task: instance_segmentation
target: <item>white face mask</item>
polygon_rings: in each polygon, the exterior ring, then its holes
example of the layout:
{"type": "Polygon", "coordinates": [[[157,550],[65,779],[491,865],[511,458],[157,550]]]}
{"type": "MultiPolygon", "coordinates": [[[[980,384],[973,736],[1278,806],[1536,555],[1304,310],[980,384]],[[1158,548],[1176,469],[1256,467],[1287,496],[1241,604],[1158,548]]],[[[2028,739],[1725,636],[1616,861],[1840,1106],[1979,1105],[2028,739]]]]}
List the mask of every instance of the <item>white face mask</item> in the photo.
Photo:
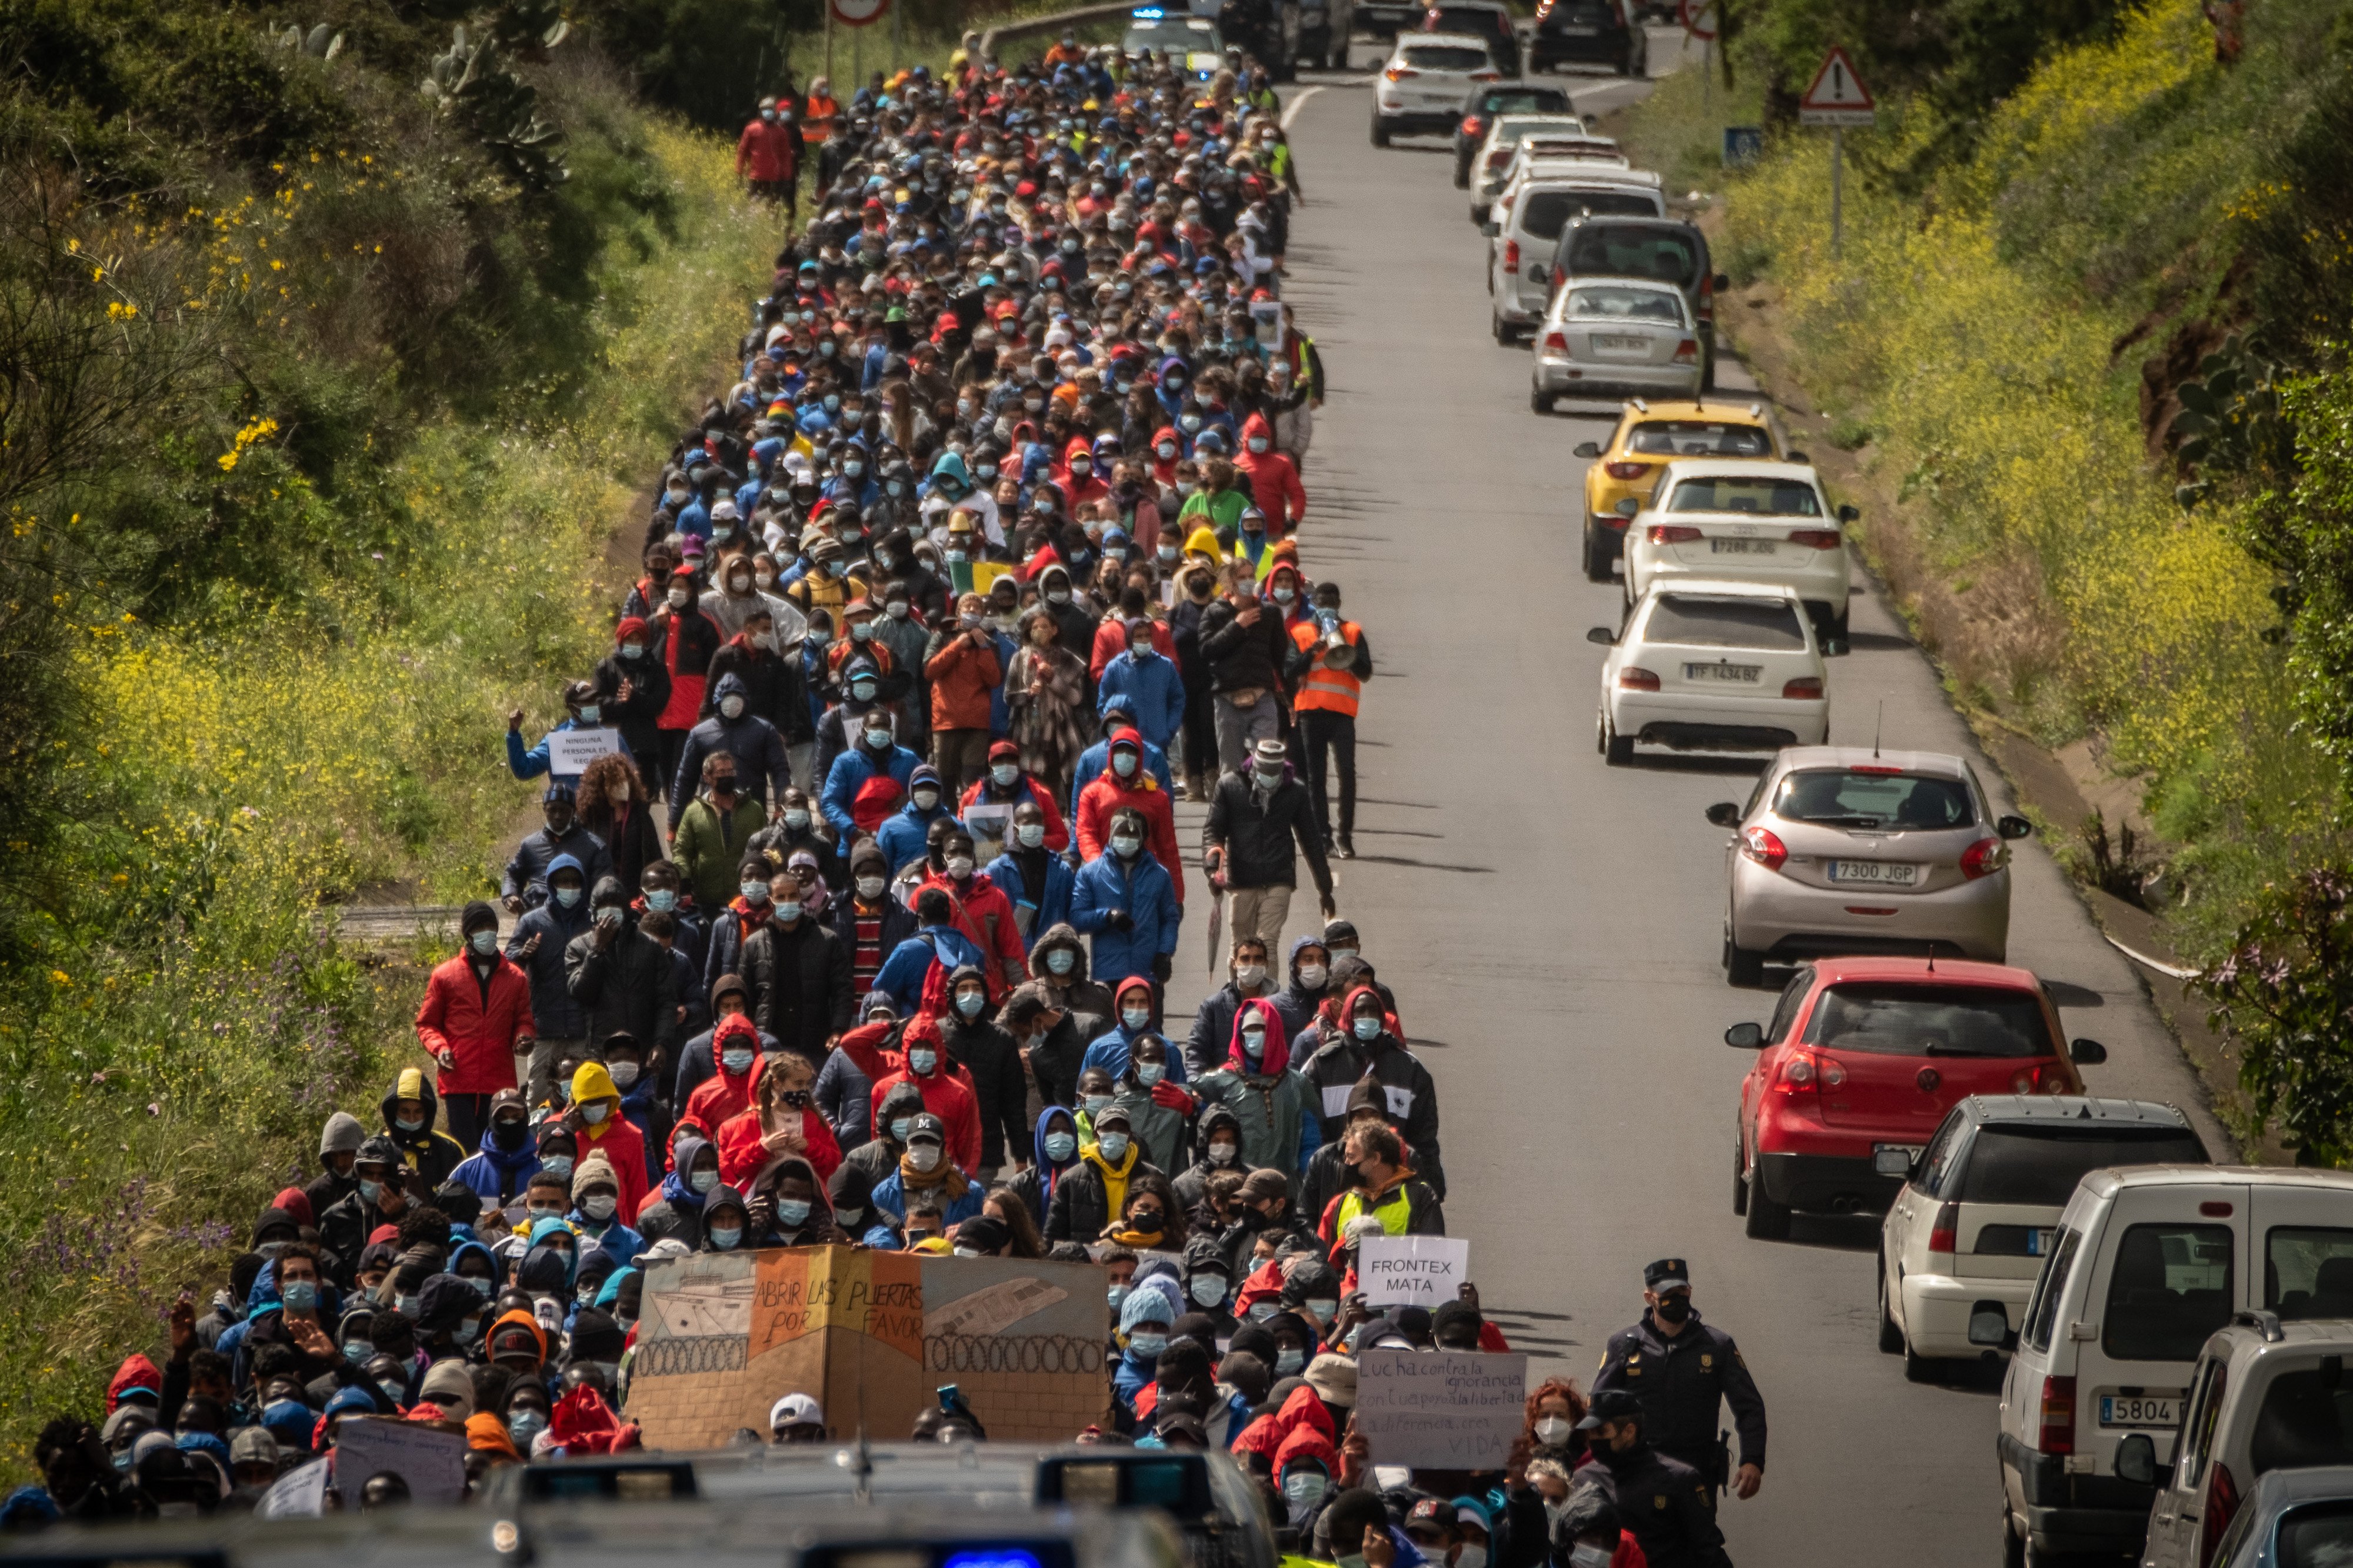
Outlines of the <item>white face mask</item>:
{"type": "Polygon", "coordinates": [[[907,1159],[917,1172],[926,1173],[937,1167],[942,1158],[942,1150],[938,1147],[928,1143],[923,1145],[910,1145],[907,1152],[907,1159]]]}
{"type": "Polygon", "coordinates": [[[1559,1446],[1568,1441],[1574,1431],[1572,1424],[1563,1417],[1548,1415],[1537,1420],[1533,1430],[1538,1441],[1550,1446],[1559,1446]]]}
{"type": "Polygon", "coordinates": [[[1304,964],[1297,972],[1300,984],[1309,990],[1319,988],[1325,983],[1327,970],[1323,965],[1304,964]]]}
{"type": "Polygon", "coordinates": [[[1016,836],[1018,843],[1024,848],[1037,848],[1042,845],[1044,831],[1042,824],[1020,824],[1016,826],[1016,836]]]}
{"type": "Polygon", "coordinates": [[[617,1208],[617,1201],[615,1195],[596,1194],[585,1196],[581,1202],[582,1212],[590,1218],[600,1222],[610,1218],[617,1208]]]}
{"type": "Polygon", "coordinates": [[[945,861],[945,869],[950,877],[957,880],[966,879],[972,875],[975,868],[975,859],[968,856],[949,857],[945,861]]]}
{"type": "Polygon", "coordinates": [[[1234,971],[1234,979],[1237,985],[1244,989],[1251,989],[1263,984],[1267,975],[1265,964],[1239,964],[1234,971]]]}
{"type": "Polygon", "coordinates": [[[881,877],[869,876],[857,879],[856,886],[859,896],[870,901],[881,897],[886,888],[886,879],[881,877]]]}
{"type": "Polygon", "coordinates": [[[1452,1568],[1485,1568],[1488,1562],[1488,1550],[1483,1544],[1465,1543],[1461,1545],[1453,1560],[1452,1568]]]}

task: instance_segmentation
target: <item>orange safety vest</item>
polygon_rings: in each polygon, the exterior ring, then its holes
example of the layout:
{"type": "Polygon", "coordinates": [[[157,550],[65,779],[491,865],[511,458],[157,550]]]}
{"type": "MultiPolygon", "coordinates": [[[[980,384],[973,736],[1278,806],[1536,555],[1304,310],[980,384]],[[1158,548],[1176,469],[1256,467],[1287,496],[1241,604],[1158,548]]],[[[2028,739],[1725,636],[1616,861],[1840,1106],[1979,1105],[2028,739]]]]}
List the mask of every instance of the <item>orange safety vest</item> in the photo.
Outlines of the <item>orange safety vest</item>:
{"type": "MultiPolygon", "coordinates": [[[[1294,710],[1325,710],[1354,718],[1358,710],[1362,681],[1353,671],[1329,668],[1320,655],[1311,662],[1293,703],[1294,710]]],[[[1293,627],[1292,637],[1303,653],[1314,648],[1323,640],[1322,627],[1311,621],[1293,627]]],[[[1344,640],[1352,647],[1359,642],[1360,629],[1356,623],[1343,621],[1339,628],[1344,640]]]]}

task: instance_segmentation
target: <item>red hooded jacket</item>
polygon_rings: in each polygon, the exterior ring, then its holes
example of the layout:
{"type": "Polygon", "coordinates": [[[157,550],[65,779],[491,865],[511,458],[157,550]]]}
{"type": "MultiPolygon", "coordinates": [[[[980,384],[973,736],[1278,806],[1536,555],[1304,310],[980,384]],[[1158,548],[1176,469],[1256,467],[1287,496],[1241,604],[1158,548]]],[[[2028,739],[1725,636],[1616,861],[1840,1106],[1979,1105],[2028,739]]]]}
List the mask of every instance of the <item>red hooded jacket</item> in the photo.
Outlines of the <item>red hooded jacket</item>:
{"type": "Polygon", "coordinates": [[[714,1075],[692,1090],[684,1113],[706,1127],[719,1127],[753,1107],[755,1089],[765,1066],[765,1057],[760,1053],[758,1029],[746,1015],[732,1015],[721,1020],[713,1032],[712,1049],[714,1075]],[[740,1035],[750,1044],[754,1053],[753,1062],[741,1078],[729,1075],[721,1058],[727,1041],[740,1035]]]}
{"type": "Polygon", "coordinates": [[[937,1019],[923,1015],[908,1022],[901,1039],[906,1050],[923,1044],[937,1053],[933,1075],[924,1078],[907,1068],[874,1081],[870,1104],[881,1107],[892,1089],[902,1082],[913,1084],[923,1097],[926,1110],[940,1118],[945,1129],[947,1157],[968,1177],[980,1167],[982,1145],[977,1100],[969,1085],[953,1074],[937,1019]]]}
{"type": "Polygon", "coordinates": [[[1249,479],[1254,502],[1267,519],[1267,531],[1270,541],[1283,537],[1302,523],[1308,500],[1292,458],[1271,447],[1271,429],[1262,415],[1253,413],[1243,426],[1241,448],[1233,461],[1249,479]],[[1255,438],[1268,441],[1268,449],[1262,453],[1250,451],[1250,443],[1255,438]]]}
{"type": "Polygon", "coordinates": [[[1138,731],[1125,726],[1113,734],[1113,746],[1124,741],[1135,747],[1140,763],[1134,776],[1124,781],[1110,765],[1080,793],[1074,831],[1082,861],[1096,859],[1107,851],[1110,820],[1114,811],[1125,805],[1140,812],[1147,825],[1147,847],[1170,877],[1180,909],[1186,895],[1184,871],[1174,824],[1173,802],[1141,762],[1144,742],[1138,731]]]}
{"type": "Polygon", "coordinates": [[[161,1373],[147,1356],[135,1352],[126,1358],[110,1383],[106,1399],[106,1413],[111,1415],[119,1405],[125,1392],[133,1389],[145,1389],[160,1402],[164,1384],[161,1373]]]}
{"type": "MultiPolygon", "coordinates": [[[[716,1139],[722,1182],[748,1197],[756,1178],[776,1158],[766,1150],[757,1107],[744,1111],[720,1126],[716,1139]]],[[[813,1105],[799,1111],[804,1143],[802,1154],[827,1182],[842,1163],[842,1152],[829,1125],[813,1105]]]]}

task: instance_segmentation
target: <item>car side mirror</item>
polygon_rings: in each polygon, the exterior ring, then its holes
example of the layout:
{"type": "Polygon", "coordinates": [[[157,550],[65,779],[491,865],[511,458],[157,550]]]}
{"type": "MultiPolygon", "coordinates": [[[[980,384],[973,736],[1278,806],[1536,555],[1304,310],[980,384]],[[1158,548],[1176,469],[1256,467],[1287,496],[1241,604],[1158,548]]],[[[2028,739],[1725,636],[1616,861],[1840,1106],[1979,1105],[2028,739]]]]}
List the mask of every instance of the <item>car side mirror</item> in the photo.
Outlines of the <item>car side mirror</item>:
{"type": "Polygon", "coordinates": [[[1725,1043],[1733,1047],[1751,1050],[1760,1048],[1766,1044],[1764,1028],[1755,1022],[1742,1022],[1730,1026],[1725,1033],[1725,1043]]]}
{"type": "Polygon", "coordinates": [[[1719,802],[1707,807],[1704,814],[1705,819],[1714,825],[1727,828],[1736,828],[1740,820],[1740,809],[1736,804],[1729,802],[1719,802]]]}
{"type": "Polygon", "coordinates": [[[1998,819],[1997,829],[1999,836],[2004,839],[2018,839],[2031,836],[2034,830],[2031,821],[2020,816],[2003,816],[1998,819]]]}
{"type": "Polygon", "coordinates": [[[1500,223],[1490,220],[1482,224],[1481,232],[1482,236],[1491,238],[1498,237],[1501,232],[1500,223]]]}
{"type": "Polygon", "coordinates": [[[1636,498],[1629,497],[1620,500],[1614,509],[1617,514],[1629,519],[1635,517],[1641,510],[1641,502],[1636,498]]]}
{"type": "Polygon", "coordinates": [[[2152,1436],[2146,1433],[2135,1433],[2126,1436],[2118,1447],[2116,1460],[2116,1473],[2119,1479],[2142,1486],[2154,1485],[2157,1479],[2157,1465],[2152,1436]]]}
{"type": "Polygon", "coordinates": [[[2071,1061],[2079,1065],[2105,1065],[2107,1059],[2107,1053],[2104,1044],[2089,1038],[2076,1038],[2069,1043],[2069,1057],[2071,1061]]]}
{"type": "Polygon", "coordinates": [[[1861,514],[1858,508],[1851,504],[1841,504],[1837,510],[1838,520],[1844,523],[1850,523],[1859,521],[1861,514]]]}
{"type": "Polygon", "coordinates": [[[1719,272],[1715,274],[1712,283],[1715,290],[1721,291],[1728,289],[1731,286],[1731,280],[1728,274],[1719,272]]]}
{"type": "MultiPolygon", "coordinates": [[[[2009,1328],[2005,1308],[2000,1300],[1981,1300],[1972,1305],[1968,1321],[1967,1337],[1969,1343],[1989,1350],[2013,1351],[2017,1343],[2015,1332],[2009,1328]]],[[[2147,1435],[2140,1435],[2140,1440],[2147,1443],[2147,1435]]]]}
{"type": "Polygon", "coordinates": [[[1784,460],[1795,463],[1806,463],[1810,461],[1808,452],[1801,450],[1792,449],[1785,454],[1784,460]]]}
{"type": "Polygon", "coordinates": [[[1597,442],[1587,441],[1578,444],[1573,448],[1572,456],[1584,459],[1598,459],[1600,455],[1600,449],[1597,442]]]}
{"type": "Polygon", "coordinates": [[[1586,637],[1588,642],[1605,646],[1615,646],[1617,641],[1616,635],[1607,626],[1594,626],[1589,628],[1586,637]]]}

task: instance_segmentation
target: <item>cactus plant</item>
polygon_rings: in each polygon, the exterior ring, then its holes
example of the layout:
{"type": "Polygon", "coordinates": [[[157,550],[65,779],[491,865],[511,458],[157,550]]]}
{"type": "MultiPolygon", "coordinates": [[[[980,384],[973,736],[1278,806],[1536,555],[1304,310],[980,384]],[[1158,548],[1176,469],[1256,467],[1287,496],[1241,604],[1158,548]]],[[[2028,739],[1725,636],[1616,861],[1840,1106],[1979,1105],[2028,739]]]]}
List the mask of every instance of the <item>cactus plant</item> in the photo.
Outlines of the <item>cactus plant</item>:
{"type": "Polygon", "coordinates": [[[2220,477],[2263,479],[2289,466],[2293,435],[2281,414],[2278,383],[2281,367],[2263,357],[2258,346],[2236,331],[2200,362],[2201,380],[2184,382],[2176,391],[2181,407],[2168,426],[2182,461],[2198,468],[2198,479],[2176,487],[2176,499],[2186,510],[2195,507],[2220,477]]]}
{"type": "Polygon", "coordinates": [[[344,34],[322,22],[306,31],[297,24],[289,24],[282,31],[265,27],[263,37],[280,47],[322,62],[331,62],[341,53],[344,41],[344,34]]]}
{"type": "Polygon", "coordinates": [[[501,61],[495,37],[474,37],[461,23],[453,27],[452,47],[434,58],[420,89],[445,120],[467,129],[516,184],[533,193],[545,193],[569,177],[558,148],[564,132],[536,114],[536,90],[501,61]]]}

